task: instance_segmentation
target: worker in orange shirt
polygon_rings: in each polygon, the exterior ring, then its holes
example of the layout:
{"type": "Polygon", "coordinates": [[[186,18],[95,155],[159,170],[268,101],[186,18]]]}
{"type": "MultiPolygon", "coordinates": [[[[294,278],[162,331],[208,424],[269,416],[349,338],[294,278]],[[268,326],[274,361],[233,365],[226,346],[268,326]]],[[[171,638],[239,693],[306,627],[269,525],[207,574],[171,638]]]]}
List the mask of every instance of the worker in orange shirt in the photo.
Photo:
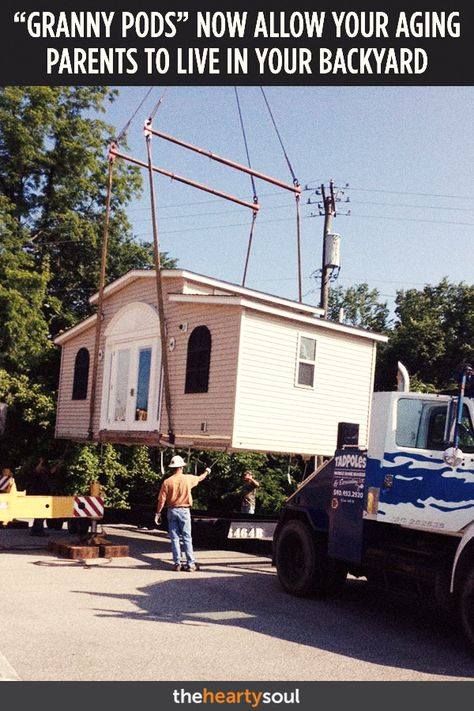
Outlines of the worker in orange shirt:
{"type": "Polygon", "coordinates": [[[161,512],[167,506],[168,529],[171,541],[171,545],[174,567],[176,571],[184,570],[190,572],[198,570],[194,557],[191,528],[192,489],[209,475],[211,469],[207,468],[202,474],[197,476],[184,473],[185,462],[181,456],[175,454],[170,461],[169,468],[174,471],[162,484],[158,497],[155,521],[158,526],[161,521],[161,512]],[[181,543],[186,559],[186,565],[182,567],[181,560],[181,543]]]}

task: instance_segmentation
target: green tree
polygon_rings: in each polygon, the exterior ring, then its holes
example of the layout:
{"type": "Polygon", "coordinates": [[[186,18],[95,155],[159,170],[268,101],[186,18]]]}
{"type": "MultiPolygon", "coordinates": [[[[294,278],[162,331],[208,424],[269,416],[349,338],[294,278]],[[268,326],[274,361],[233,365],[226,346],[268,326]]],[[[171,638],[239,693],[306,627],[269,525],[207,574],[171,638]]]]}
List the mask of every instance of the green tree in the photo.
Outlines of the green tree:
{"type": "MultiPolygon", "coordinates": [[[[88,298],[97,289],[104,219],[104,212],[107,184],[107,149],[114,137],[114,131],[97,117],[104,108],[104,103],[115,98],[116,93],[105,87],[9,87],[0,88],[0,184],[2,221],[10,221],[9,233],[15,237],[12,249],[28,255],[37,275],[46,274],[48,303],[42,305],[52,336],[89,313],[88,298]],[[61,308],[54,308],[50,302],[50,297],[58,298],[61,308]]],[[[152,265],[152,251],[149,244],[140,244],[134,241],[125,207],[141,188],[141,178],[138,169],[119,159],[114,165],[110,228],[110,258],[108,264],[108,279],[112,280],[132,268],[146,268],[152,265]]]]}
{"type": "Polygon", "coordinates": [[[55,409],[55,400],[51,393],[43,386],[37,382],[33,382],[30,376],[24,373],[15,375],[8,372],[4,369],[0,369],[0,401],[7,404],[7,425],[6,432],[0,439],[0,453],[2,466],[16,467],[26,460],[28,462],[33,449],[37,452],[50,449],[52,436],[52,425],[55,409]]]}
{"type": "Polygon", "coordinates": [[[381,389],[393,389],[397,365],[397,361],[403,361],[418,388],[436,390],[451,387],[455,384],[457,371],[463,362],[474,363],[474,286],[463,283],[452,284],[445,278],[437,285],[427,285],[421,290],[412,289],[399,291],[396,298],[396,312],[397,320],[390,336],[388,344],[380,360],[377,375],[377,386],[381,389]]]}
{"type": "MultiPolygon", "coordinates": [[[[4,372],[0,398],[8,403],[7,432],[0,440],[0,458],[19,465],[26,441],[30,452],[36,445],[53,449],[54,408],[45,416],[42,398],[55,402],[60,353],[51,342],[57,334],[90,313],[89,298],[98,288],[108,168],[107,151],[115,132],[101,120],[100,114],[117,93],[106,87],[21,87],[7,86],[0,89],[0,364],[4,372]]],[[[151,245],[134,239],[126,213],[127,203],[140,192],[141,177],[137,169],[118,159],[114,166],[107,280],[115,279],[131,269],[152,267],[153,259],[151,245]]],[[[164,255],[164,266],[175,266],[175,261],[164,255]]]]}
{"type": "Polygon", "coordinates": [[[64,463],[63,468],[64,485],[66,493],[73,494],[89,494],[91,483],[97,481],[100,485],[105,505],[111,508],[126,508],[128,501],[128,493],[130,486],[130,473],[125,465],[121,460],[120,451],[111,444],[104,444],[91,443],[83,445],[76,445],[68,461],[64,463]]]}
{"type": "Polygon", "coordinates": [[[128,502],[132,505],[154,506],[158,493],[162,479],[155,469],[152,463],[149,448],[145,446],[135,446],[127,449],[130,455],[127,467],[130,478],[130,489],[128,498],[128,502]]]}
{"type": "Polygon", "coordinates": [[[183,451],[182,456],[189,464],[187,471],[201,473],[206,466],[212,465],[211,473],[195,491],[194,498],[196,508],[218,511],[240,511],[242,490],[242,475],[245,470],[251,470],[260,484],[257,496],[257,513],[274,514],[279,510],[287,497],[295,488],[295,482],[301,478],[298,460],[291,461],[286,457],[246,452],[231,453],[195,452],[187,459],[188,453],[183,451]]]}
{"type": "Polygon", "coordinates": [[[381,302],[378,290],[369,288],[368,283],[362,283],[345,289],[340,286],[329,289],[328,315],[331,320],[339,320],[342,308],[343,312],[343,323],[354,326],[371,330],[380,333],[385,333],[389,327],[389,309],[386,302],[381,302]]]}
{"type": "MultiPolygon", "coordinates": [[[[33,257],[22,248],[22,241],[16,232],[12,206],[4,196],[0,195],[0,233],[2,237],[0,244],[0,367],[11,369],[19,373],[28,372],[43,354],[52,348],[47,320],[43,310],[48,303],[47,289],[50,278],[49,266],[46,261],[41,270],[37,269],[33,257]]],[[[55,309],[59,305],[55,301],[55,309]]]]}

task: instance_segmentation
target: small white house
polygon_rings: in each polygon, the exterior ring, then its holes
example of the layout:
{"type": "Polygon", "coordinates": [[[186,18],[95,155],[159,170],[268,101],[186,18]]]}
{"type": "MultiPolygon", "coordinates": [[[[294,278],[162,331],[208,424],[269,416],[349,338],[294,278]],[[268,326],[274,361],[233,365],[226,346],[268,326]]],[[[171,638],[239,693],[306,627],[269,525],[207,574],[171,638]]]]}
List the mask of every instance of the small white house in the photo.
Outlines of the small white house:
{"type": "MultiPolygon", "coordinates": [[[[179,269],[163,271],[164,314],[158,313],[154,270],[134,270],[105,287],[93,421],[90,429],[92,369],[97,317],[92,316],[55,338],[62,351],[55,437],[83,441],[89,439],[119,443],[218,449],[331,456],[336,446],[339,421],[358,424],[360,444],[367,441],[377,342],[384,342],[386,337],[324,319],[320,309],[179,269]],[[167,348],[170,391],[169,409],[164,404],[162,349],[167,348]],[[165,321],[166,344],[160,342],[160,316],[165,321]]],[[[98,294],[91,297],[91,304],[97,304],[98,294]]]]}

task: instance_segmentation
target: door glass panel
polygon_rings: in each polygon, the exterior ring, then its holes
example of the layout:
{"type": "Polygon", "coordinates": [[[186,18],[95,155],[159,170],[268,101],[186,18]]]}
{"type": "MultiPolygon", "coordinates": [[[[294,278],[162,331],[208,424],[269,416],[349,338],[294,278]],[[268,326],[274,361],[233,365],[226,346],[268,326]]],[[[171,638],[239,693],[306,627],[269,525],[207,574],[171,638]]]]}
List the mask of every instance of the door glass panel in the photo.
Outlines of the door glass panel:
{"type": "Polygon", "coordinates": [[[146,421],[148,417],[148,408],[149,392],[151,365],[151,348],[145,348],[139,350],[137,381],[137,391],[135,415],[135,421],[146,421]]]}
{"type": "Polygon", "coordinates": [[[126,419],[126,415],[128,391],[128,384],[130,357],[130,349],[125,350],[119,350],[117,353],[117,364],[115,390],[114,421],[117,422],[124,422],[126,419]]]}

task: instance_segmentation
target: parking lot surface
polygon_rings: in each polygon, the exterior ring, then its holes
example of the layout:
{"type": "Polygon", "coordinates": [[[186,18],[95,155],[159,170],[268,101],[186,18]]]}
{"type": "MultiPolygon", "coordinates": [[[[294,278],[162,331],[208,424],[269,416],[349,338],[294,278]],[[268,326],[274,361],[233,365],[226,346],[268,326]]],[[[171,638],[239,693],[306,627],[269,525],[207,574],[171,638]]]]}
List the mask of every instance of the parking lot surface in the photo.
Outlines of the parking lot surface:
{"type": "Polygon", "coordinates": [[[0,613],[0,679],[27,681],[129,681],[220,680],[329,681],[472,680],[474,657],[467,648],[458,629],[443,618],[415,605],[388,599],[384,594],[369,591],[363,581],[351,579],[338,599],[300,599],[289,596],[280,588],[269,550],[251,553],[242,542],[240,550],[197,549],[197,558],[202,567],[198,573],[173,572],[168,538],[162,530],[149,531],[122,525],[105,526],[104,532],[113,543],[130,546],[128,557],[73,560],[58,557],[47,550],[48,540],[73,538],[65,531],[51,531],[48,539],[31,538],[27,529],[0,529],[0,551],[2,590],[0,613]]]}

